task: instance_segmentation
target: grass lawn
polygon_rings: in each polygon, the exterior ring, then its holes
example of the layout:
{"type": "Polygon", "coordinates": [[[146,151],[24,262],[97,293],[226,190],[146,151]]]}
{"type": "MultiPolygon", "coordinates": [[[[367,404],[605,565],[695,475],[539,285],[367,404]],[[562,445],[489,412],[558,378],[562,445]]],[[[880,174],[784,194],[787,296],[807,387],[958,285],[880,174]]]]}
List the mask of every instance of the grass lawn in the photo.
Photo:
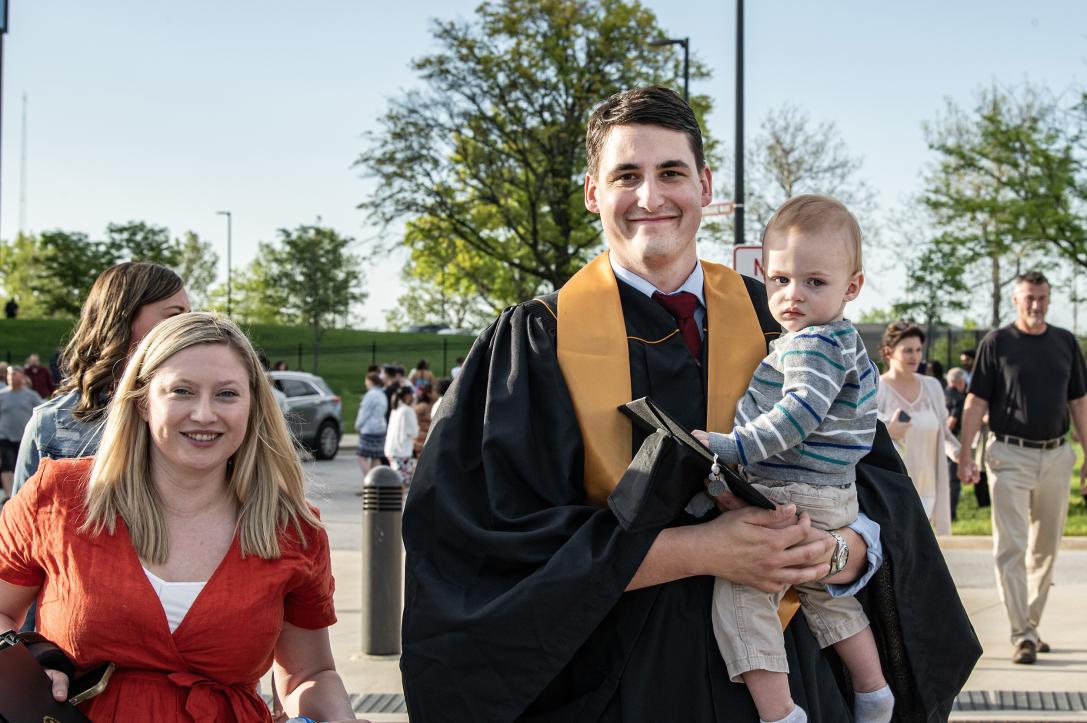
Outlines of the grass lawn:
{"type": "MultiPolygon", "coordinates": [[[[368,365],[398,362],[410,370],[421,359],[426,359],[436,377],[446,376],[458,357],[465,357],[475,338],[469,336],[360,331],[348,329],[329,329],[322,337],[318,373],[343,400],[344,430],[351,431],[364,385],[363,380],[368,365]]],[[[65,343],[74,327],[70,320],[0,319],[0,360],[21,363],[29,353],[38,353],[46,364],[54,350],[65,343]]],[[[308,327],[253,325],[244,328],[255,347],[266,354],[270,361],[285,360],[291,370],[313,371],[313,334],[308,327]]]]}
{"type": "MultiPolygon", "coordinates": [[[[957,511],[957,519],[952,526],[953,535],[991,535],[991,518],[989,508],[978,508],[973,488],[964,488],[957,511]]],[[[1087,536],[1087,508],[1079,491],[1079,476],[1084,457],[1082,446],[1075,442],[1073,447],[1077,455],[1077,460],[1070,486],[1070,502],[1065,535],[1087,536]]]]}

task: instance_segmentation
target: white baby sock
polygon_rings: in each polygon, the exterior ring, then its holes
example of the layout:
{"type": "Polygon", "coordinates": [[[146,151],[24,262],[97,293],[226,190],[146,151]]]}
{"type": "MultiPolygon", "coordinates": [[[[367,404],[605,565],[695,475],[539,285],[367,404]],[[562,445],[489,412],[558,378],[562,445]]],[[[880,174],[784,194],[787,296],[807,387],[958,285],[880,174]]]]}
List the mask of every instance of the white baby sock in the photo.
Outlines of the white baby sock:
{"type": "Polygon", "coordinates": [[[876,690],[865,693],[855,693],[854,719],[856,723],[887,723],[891,720],[894,704],[894,697],[888,685],[876,690]]]}
{"type": "Polygon", "coordinates": [[[808,718],[804,710],[798,706],[794,706],[791,712],[783,718],[778,721],[769,722],[760,720],[760,723],[807,723],[808,718]]]}

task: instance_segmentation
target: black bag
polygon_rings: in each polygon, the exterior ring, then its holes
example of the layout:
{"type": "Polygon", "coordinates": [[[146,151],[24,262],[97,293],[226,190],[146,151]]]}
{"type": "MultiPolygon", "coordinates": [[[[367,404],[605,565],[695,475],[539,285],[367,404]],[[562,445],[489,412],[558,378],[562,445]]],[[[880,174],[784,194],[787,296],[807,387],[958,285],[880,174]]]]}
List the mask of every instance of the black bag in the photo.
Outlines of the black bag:
{"type": "Polygon", "coordinates": [[[0,636],[0,721],[7,723],[21,723],[25,721],[55,721],[59,723],[90,723],[90,719],[85,716],[73,705],[55,701],[52,695],[52,686],[41,665],[24,642],[15,633],[7,632],[0,636]]]}
{"type": "MultiPolygon", "coordinates": [[[[714,455],[684,428],[647,396],[618,408],[636,423],[652,432],[645,440],[608,499],[609,506],[625,530],[635,532],[667,526],[680,514],[695,495],[704,489],[704,480],[709,476],[714,455]]],[[[754,488],[743,476],[723,465],[720,472],[731,492],[752,505],[774,510],[775,505],[754,488]]]]}
{"type": "Polygon", "coordinates": [[[978,507],[981,508],[990,507],[991,503],[990,492],[987,479],[987,473],[983,471],[980,475],[978,482],[973,486],[978,507]]]}

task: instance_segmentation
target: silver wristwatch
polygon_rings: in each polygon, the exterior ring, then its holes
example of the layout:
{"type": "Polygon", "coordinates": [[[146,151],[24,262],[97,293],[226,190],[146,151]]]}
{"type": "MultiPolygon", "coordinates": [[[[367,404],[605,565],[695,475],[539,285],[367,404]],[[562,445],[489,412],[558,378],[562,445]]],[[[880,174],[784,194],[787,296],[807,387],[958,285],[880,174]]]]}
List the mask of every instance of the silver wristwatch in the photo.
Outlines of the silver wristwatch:
{"type": "Polygon", "coordinates": [[[830,562],[830,570],[826,577],[832,576],[844,569],[848,561],[849,555],[849,549],[845,539],[839,532],[832,530],[828,530],[828,533],[834,538],[836,543],[830,562]]]}

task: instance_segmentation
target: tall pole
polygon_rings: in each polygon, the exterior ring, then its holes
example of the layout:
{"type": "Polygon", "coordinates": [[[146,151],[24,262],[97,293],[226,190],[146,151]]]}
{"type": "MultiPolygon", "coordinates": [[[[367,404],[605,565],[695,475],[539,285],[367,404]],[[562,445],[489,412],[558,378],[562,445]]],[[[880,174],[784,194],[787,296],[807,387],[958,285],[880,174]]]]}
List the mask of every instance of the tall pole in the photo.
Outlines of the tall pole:
{"type": "Polygon", "coordinates": [[[684,57],[684,91],[683,96],[685,101],[689,102],[689,37],[683,39],[684,57]]]}
{"type": "Polygon", "coordinates": [[[1073,268],[1072,292],[1073,334],[1078,337],[1078,309],[1079,305],[1078,288],[1079,265],[1074,263],[1073,268]]]}
{"type": "Polygon", "coordinates": [[[675,45],[682,45],[684,50],[684,67],[683,65],[684,81],[683,96],[684,100],[689,102],[689,37],[683,38],[663,38],[656,41],[651,41],[648,45],[656,47],[675,45]]]}
{"type": "Polygon", "coordinates": [[[734,245],[744,244],[744,97],[743,0],[736,0],[737,6],[736,37],[736,80],[735,165],[735,179],[734,200],[735,208],[734,245]]]}
{"type": "Polygon", "coordinates": [[[227,219],[227,294],[227,315],[232,317],[232,213],[229,211],[218,211],[217,215],[225,215],[227,219]]]}
{"type": "MultiPolygon", "coordinates": [[[[3,113],[3,58],[4,52],[3,43],[4,37],[8,30],[8,0],[0,0],[0,119],[2,119],[3,113]]],[[[2,125],[0,125],[0,147],[2,147],[2,125]]],[[[0,169],[2,169],[2,163],[0,163],[0,169]]],[[[2,199],[2,194],[0,194],[0,199],[2,199]]]]}
{"type": "Polygon", "coordinates": [[[22,98],[21,152],[20,171],[19,217],[19,233],[24,235],[27,231],[27,95],[24,91],[22,98]]]}

